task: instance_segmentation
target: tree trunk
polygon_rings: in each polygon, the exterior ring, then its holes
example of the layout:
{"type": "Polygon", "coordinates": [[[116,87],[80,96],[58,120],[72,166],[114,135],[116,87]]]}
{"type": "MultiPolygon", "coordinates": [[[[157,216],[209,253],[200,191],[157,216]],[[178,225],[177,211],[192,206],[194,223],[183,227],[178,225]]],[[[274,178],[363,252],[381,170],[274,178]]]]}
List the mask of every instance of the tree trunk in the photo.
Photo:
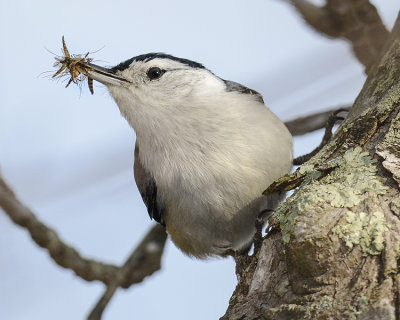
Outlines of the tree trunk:
{"type": "Polygon", "coordinates": [[[278,209],[274,217],[276,222],[247,267],[239,276],[239,283],[231,298],[229,307],[223,319],[400,319],[400,199],[399,195],[400,175],[400,18],[398,17],[381,59],[369,72],[369,76],[348,117],[325,148],[297,171],[302,178],[302,184],[278,209]]]}

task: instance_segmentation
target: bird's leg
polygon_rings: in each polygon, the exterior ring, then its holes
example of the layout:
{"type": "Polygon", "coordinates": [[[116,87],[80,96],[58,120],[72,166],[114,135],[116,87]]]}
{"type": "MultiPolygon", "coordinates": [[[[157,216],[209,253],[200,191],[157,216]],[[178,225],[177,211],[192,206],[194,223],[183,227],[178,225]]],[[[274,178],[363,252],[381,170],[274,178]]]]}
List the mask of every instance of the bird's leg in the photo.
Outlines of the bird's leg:
{"type": "Polygon", "coordinates": [[[309,160],[323,148],[328,142],[331,138],[333,133],[332,134],[332,130],[337,121],[343,121],[344,117],[339,116],[338,114],[342,112],[347,112],[348,114],[348,109],[342,108],[333,112],[329,117],[325,126],[325,132],[322,140],[319,146],[309,153],[298,157],[293,160],[293,164],[296,165],[300,165],[304,163],[309,160]]]}
{"type": "Polygon", "coordinates": [[[255,256],[256,256],[261,247],[263,241],[262,230],[265,223],[265,217],[271,216],[271,210],[262,210],[256,219],[255,223],[255,227],[256,231],[253,237],[253,242],[248,246],[240,250],[236,251],[231,249],[226,251],[224,255],[229,255],[233,257],[235,261],[236,265],[236,274],[239,279],[246,270],[255,256]],[[253,254],[249,257],[248,253],[253,243],[254,247],[253,254]]]}
{"type": "Polygon", "coordinates": [[[261,247],[263,241],[262,230],[265,223],[265,219],[262,217],[265,217],[265,213],[266,212],[262,211],[257,218],[255,222],[255,227],[256,231],[253,238],[254,247],[254,251],[253,255],[256,255],[261,247]]]}

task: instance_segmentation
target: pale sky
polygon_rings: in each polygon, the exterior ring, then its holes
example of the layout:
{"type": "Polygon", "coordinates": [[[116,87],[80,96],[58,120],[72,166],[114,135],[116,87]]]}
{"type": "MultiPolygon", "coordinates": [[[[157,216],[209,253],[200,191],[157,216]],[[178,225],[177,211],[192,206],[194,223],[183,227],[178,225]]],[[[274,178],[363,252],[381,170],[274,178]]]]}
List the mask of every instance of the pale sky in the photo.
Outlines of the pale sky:
{"type": "MultiPolygon", "coordinates": [[[[52,81],[42,72],[53,71],[54,57],[46,49],[61,54],[61,35],[65,36],[70,53],[81,53],[102,49],[92,55],[100,65],[112,65],[139,54],[159,51],[200,62],[220,77],[241,83],[262,93],[267,105],[284,120],[354,101],[364,81],[363,69],[353,57],[347,44],[343,41],[326,39],[307,27],[290,6],[280,0],[161,1],[41,1],[17,0],[3,3],[0,12],[1,36],[0,83],[0,170],[22,201],[36,212],[39,218],[56,230],[65,242],[77,248],[84,256],[118,264],[122,263],[150,227],[151,223],[134,182],[132,171],[135,136],[104,87],[95,82],[93,97],[84,85],[81,91],[72,84],[65,90],[63,82],[52,81]]],[[[83,319],[103,292],[103,283],[89,283],[78,278],[70,271],[57,266],[45,251],[32,242],[27,232],[13,224],[6,215],[0,212],[0,319],[83,319]]],[[[187,258],[169,241],[164,254],[162,270],[142,283],[127,290],[119,290],[105,312],[104,319],[216,319],[224,314],[236,283],[233,261],[226,259],[200,261],[187,258]]],[[[374,1],[388,26],[392,26],[399,7],[397,0],[374,1]]],[[[317,132],[295,140],[296,156],[311,150],[319,143],[322,132],[317,132]]]]}

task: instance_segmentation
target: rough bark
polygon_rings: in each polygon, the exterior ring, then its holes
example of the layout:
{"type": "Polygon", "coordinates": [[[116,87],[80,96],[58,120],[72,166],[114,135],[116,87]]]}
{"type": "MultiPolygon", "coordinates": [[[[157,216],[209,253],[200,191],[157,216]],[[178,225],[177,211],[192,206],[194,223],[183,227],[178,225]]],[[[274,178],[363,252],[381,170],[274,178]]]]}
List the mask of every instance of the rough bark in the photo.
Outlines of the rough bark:
{"type": "Polygon", "coordinates": [[[222,319],[387,319],[400,319],[400,99],[400,18],[398,18],[391,35],[385,46],[385,52],[380,61],[372,66],[365,84],[348,116],[329,143],[315,157],[298,169],[294,177],[295,185],[300,185],[275,214],[271,232],[266,236],[259,251],[254,254],[248,266],[239,276],[239,283],[231,298],[229,307],[222,319]]]}

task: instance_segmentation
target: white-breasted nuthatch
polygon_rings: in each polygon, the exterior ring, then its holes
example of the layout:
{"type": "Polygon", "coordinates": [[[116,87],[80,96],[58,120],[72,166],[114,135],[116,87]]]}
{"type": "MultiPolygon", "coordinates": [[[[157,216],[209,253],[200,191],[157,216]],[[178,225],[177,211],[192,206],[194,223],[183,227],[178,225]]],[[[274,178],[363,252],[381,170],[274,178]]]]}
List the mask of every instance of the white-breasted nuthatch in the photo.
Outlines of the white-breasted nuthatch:
{"type": "Polygon", "coordinates": [[[276,179],[288,172],[292,165],[292,137],[283,123],[265,106],[261,95],[255,91],[236,83],[219,78],[199,63],[161,53],[152,53],[134,57],[111,68],[105,68],[92,64],[85,72],[87,76],[106,85],[124,117],[135,131],[137,138],[135,150],[134,175],[137,185],[151,217],[165,226],[173,242],[186,254],[200,258],[216,255],[223,256],[232,250],[239,250],[249,245],[255,232],[255,220],[263,206],[275,206],[277,202],[262,196],[262,192],[276,179]]]}

